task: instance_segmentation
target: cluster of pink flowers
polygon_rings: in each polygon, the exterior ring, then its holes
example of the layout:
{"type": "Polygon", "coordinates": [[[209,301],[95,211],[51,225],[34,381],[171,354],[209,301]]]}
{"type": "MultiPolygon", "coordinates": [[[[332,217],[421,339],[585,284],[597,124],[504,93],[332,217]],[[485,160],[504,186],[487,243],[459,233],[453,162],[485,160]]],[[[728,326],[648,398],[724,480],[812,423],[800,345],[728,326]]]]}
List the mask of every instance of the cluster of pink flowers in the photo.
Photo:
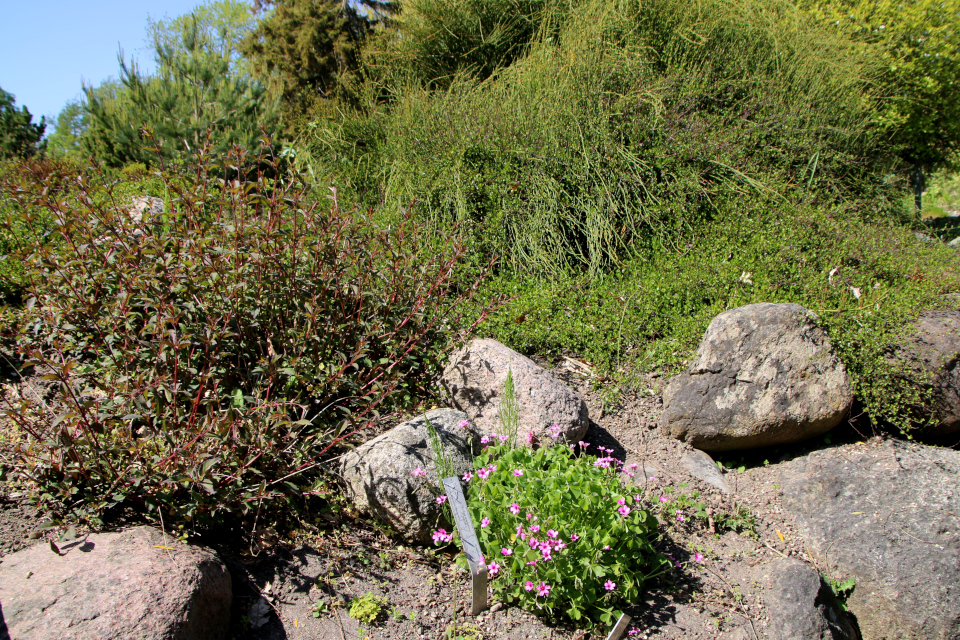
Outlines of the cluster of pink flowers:
{"type": "Polygon", "coordinates": [[[535,586],[532,581],[527,581],[524,586],[525,590],[530,591],[536,589],[538,597],[544,597],[549,595],[551,588],[551,586],[543,582],[541,582],[539,586],[535,586]]]}
{"type": "Polygon", "coordinates": [[[434,544],[438,544],[442,542],[447,543],[451,543],[453,540],[453,536],[452,532],[448,533],[446,530],[441,528],[433,532],[432,536],[434,544]]]}
{"type": "Polygon", "coordinates": [[[557,439],[560,435],[562,428],[557,424],[553,424],[548,430],[552,439],[557,439]]]}
{"type": "Polygon", "coordinates": [[[494,444],[498,439],[502,443],[508,440],[508,436],[495,433],[488,435],[482,436],[480,440],[481,444],[487,445],[490,444],[494,444]]]}
{"type": "MultiPolygon", "coordinates": [[[[530,548],[540,550],[543,561],[551,560],[553,552],[561,550],[567,547],[566,543],[559,538],[559,533],[555,530],[551,529],[546,532],[547,538],[537,538],[536,534],[540,533],[541,529],[539,525],[533,524],[525,532],[522,525],[518,526],[516,536],[522,541],[526,541],[530,548]]],[[[537,561],[535,560],[528,564],[535,565],[537,561]]]]}
{"type": "Polygon", "coordinates": [[[617,500],[617,504],[620,505],[618,511],[621,516],[627,516],[631,511],[630,507],[626,506],[624,497],[617,500]]]}
{"type": "Polygon", "coordinates": [[[492,473],[497,470],[497,465],[491,465],[477,470],[477,476],[484,480],[486,480],[489,476],[492,473]]]}
{"type": "Polygon", "coordinates": [[[420,467],[416,467],[411,473],[414,477],[421,477],[426,476],[426,472],[422,469],[420,467]]]}

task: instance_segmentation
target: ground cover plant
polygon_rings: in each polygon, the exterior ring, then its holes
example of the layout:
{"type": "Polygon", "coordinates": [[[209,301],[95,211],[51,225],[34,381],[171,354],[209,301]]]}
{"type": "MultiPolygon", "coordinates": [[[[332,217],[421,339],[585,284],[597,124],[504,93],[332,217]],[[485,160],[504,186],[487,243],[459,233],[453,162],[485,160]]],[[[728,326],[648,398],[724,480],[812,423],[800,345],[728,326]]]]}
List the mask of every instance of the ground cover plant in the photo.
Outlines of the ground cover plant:
{"type": "Polygon", "coordinates": [[[477,459],[478,469],[468,480],[471,512],[485,556],[493,590],[502,601],[574,620],[589,618],[610,626],[619,615],[618,606],[636,600],[647,581],[671,567],[671,562],[654,548],[658,526],[656,518],[643,506],[640,494],[622,485],[620,469],[610,455],[576,457],[569,446],[563,445],[533,449],[500,444],[490,447],[477,459]]]}
{"type": "MultiPolygon", "coordinates": [[[[722,311],[757,302],[794,302],[816,312],[855,383],[863,407],[877,426],[908,432],[924,425],[915,421],[914,408],[926,399],[926,380],[885,357],[922,311],[953,303],[943,295],[960,289],[954,249],[915,237],[913,230],[894,224],[864,224],[847,218],[842,210],[825,210],[780,202],[732,212],[651,251],[646,257],[622,263],[618,269],[599,277],[583,275],[548,280],[506,274],[492,279],[487,286],[511,299],[483,325],[482,332],[526,353],[576,355],[595,367],[597,381],[618,381],[630,388],[632,372],[656,370],[672,372],[684,366],[692,356],[709,322],[722,311]]],[[[622,387],[610,385],[612,395],[622,387]]]]}
{"type": "Polygon", "coordinates": [[[48,191],[43,172],[28,164],[7,175],[2,186],[7,205],[21,212],[44,208],[53,221],[47,240],[14,257],[24,263],[23,285],[27,300],[19,349],[29,368],[51,380],[56,401],[28,396],[8,399],[7,414],[27,436],[19,448],[19,472],[32,481],[38,502],[58,515],[98,524],[106,512],[131,507],[150,519],[196,527],[277,517],[326,492],[322,457],[337,442],[372,425],[380,411],[415,402],[449,338],[461,327],[452,302],[470,291],[451,292],[450,285],[463,249],[454,238],[443,251],[416,234],[409,219],[388,229],[372,224],[365,212],[340,210],[336,198],[314,194],[295,176],[282,174],[267,154],[250,161],[238,150],[226,157],[200,156],[197,166],[171,167],[156,174],[168,194],[163,213],[131,216],[126,191],[106,176],[75,175],[69,194],[48,191]],[[237,174],[242,166],[267,167],[265,171],[237,174]]]}

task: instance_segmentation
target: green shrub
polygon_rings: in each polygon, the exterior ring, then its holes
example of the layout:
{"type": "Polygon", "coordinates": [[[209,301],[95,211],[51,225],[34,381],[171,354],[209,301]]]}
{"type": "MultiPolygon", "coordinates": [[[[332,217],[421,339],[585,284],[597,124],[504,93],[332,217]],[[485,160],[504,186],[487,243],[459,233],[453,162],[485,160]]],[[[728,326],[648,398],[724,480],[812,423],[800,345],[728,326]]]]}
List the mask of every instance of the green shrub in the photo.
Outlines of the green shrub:
{"type": "Polygon", "coordinates": [[[612,457],[574,456],[569,447],[561,445],[533,450],[526,448],[510,449],[507,444],[490,447],[475,461],[479,470],[468,478],[470,510],[492,581],[491,587],[500,600],[551,615],[576,620],[591,618],[610,626],[619,614],[616,607],[635,601],[649,578],[671,568],[671,562],[653,548],[659,523],[641,504],[641,497],[623,486],[617,463],[612,457]]]}
{"type": "MultiPolygon", "coordinates": [[[[454,240],[440,253],[417,232],[409,215],[389,229],[372,224],[365,213],[340,211],[335,195],[330,203],[312,195],[295,176],[221,179],[246,159],[231,155],[218,167],[207,160],[178,174],[159,175],[169,198],[164,213],[135,222],[127,213],[128,199],[115,197],[116,183],[76,176],[77,189],[68,199],[49,198],[40,173],[23,172],[3,185],[12,205],[23,212],[44,208],[55,223],[48,241],[24,252],[25,285],[29,294],[21,351],[35,371],[58,381],[61,407],[27,402],[11,408],[10,416],[31,436],[18,453],[41,502],[64,514],[96,521],[111,507],[132,507],[171,520],[208,525],[269,511],[296,508],[319,488],[323,455],[338,441],[371,425],[380,409],[412,402],[446,343],[455,299],[448,287],[463,249],[454,240]]],[[[272,173],[266,157],[258,159],[272,173]]]]}

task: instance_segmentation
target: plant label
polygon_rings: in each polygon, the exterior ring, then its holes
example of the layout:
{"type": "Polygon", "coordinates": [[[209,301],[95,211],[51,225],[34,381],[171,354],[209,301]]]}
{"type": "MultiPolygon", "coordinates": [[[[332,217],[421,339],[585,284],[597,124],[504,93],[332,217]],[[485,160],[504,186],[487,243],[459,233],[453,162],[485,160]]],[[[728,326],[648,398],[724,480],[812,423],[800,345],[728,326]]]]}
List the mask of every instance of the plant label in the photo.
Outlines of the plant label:
{"type": "Polygon", "coordinates": [[[459,478],[455,477],[443,478],[443,483],[453,515],[456,527],[459,531],[463,549],[467,559],[472,579],[472,602],[471,615],[478,615],[487,605],[487,567],[481,560],[482,554],[459,478]]]}
{"type": "Polygon", "coordinates": [[[620,640],[626,631],[632,619],[631,617],[625,614],[622,614],[605,640],[620,640]]]}

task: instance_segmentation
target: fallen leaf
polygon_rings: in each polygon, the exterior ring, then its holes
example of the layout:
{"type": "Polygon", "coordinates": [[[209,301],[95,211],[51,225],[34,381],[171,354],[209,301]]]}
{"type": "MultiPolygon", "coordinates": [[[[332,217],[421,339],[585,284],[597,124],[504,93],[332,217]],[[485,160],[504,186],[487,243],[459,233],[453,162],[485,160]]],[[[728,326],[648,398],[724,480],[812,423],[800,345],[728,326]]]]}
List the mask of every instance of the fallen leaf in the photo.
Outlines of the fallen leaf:
{"type": "Polygon", "coordinates": [[[774,530],[781,541],[785,541],[785,537],[784,536],[779,530],[774,530]]]}
{"type": "Polygon", "coordinates": [[[159,545],[155,545],[155,548],[166,550],[175,550],[174,548],[167,546],[159,545]]]}

